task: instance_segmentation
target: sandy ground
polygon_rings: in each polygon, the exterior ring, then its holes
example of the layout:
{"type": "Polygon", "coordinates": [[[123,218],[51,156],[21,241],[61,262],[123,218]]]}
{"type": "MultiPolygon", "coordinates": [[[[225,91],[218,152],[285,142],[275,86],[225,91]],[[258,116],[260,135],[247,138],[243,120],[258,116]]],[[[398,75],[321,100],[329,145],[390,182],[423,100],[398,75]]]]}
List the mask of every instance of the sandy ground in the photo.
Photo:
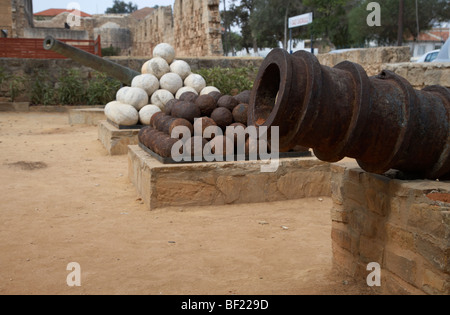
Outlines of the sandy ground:
{"type": "Polygon", "coordinates": [[[331,200],[306,199],[297,201],[207,208],[182,208],[147,211],[127,177],[127,156],[109,157],[97,138],[97,128],[88,126],[69,126],[67,114],[31,113],[0,113],[0,294],[100,294],[201,295],[205,294],[238,295],[369,294],[370,290],[333,271],[330,233],[331,229],[330,214],[331,200]],[[81,287],[69,287],[65,280],[70,273],[66,268],[72,261],[81,265],[81,287]]]}

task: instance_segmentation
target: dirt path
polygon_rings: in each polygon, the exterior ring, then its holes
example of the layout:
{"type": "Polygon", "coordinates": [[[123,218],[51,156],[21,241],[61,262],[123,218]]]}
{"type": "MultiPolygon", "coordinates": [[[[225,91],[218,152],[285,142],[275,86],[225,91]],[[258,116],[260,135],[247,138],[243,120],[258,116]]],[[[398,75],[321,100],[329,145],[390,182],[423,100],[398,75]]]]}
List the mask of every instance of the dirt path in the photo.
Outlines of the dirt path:
{"type": "Polygon", "coordinates": [[[293,202],[207,208],[164,209],[153,212],[147,211],[128,180],[126,156],[109,157],[97,138],[97,127],[70,127],[66,114],[22,113],[0,113],[0,294],[257,294],[366,294],[370,292],[367,287],[357,285],[332,271],[330,211],[331,200],[306,199],[293,202]],[[72,262],[80,263],[82,279],[81,287],[71,288],[66,285],[67,265],[72,262]]]}

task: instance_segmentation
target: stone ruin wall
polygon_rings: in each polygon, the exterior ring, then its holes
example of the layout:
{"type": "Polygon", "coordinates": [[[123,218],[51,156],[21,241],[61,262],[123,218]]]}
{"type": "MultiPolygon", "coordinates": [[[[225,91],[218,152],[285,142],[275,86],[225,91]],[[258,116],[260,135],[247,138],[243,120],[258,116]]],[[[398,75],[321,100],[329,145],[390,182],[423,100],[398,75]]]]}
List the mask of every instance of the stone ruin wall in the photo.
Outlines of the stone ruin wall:
{"type": "Polygon", "coordinates": [[[175,41],[174,46],[179,50],[178,55],[198,57],[204,55],[212,56],[216,55],[223,56],[223,49],[221,35],[221,20],[219,6],[220,0],[206,0],[202,1],[188,0],[176,0],[174,7],[174,33],[175,41]]]}
{"type": "Polygon", "coordinates": [[[5,30],[8,32],[8,36],[12,31],[12,17],[10,11],[11,13],[11,1],[0,0],[0,28],[1,30],[5,30]]]}
{"type": "MultiPolygon", "coordinates": [[[[80,26],[72,27],[71,32],[85,32],[90,39],[96,39],[99,34],[102,39],[102,47],[106,48],[111,46],[122,49],[122,56],[132,56],[151,57],[154,47],[158,44],[164,42],[171,44],[176,50],[178,56],[189,57],[222,56],[223,52],[221,33],[221,22],[219,6],[221,0],[175,0],[174,6],[163,6],[156,9],[149,15],[141,20],[135,19],[132,15],[124,14],[113,14],[95,15],[90,18],[82,18],[80,26]]],[[[45,29],[49,32],[62,29],[69,13],[61,14],[50,20],[35,21],[35,29],[29,29],[29,38],[39,36],[45,29]],[[37,34],[36,36],[30,34],[37,34]]],[[[70,33],[65,36],[70,38],[70,33]]]]}
{"type": "Polygon", "coordinates": [[[32,0],[0,0],[0,29],[8,31],[8,37],[13,38],[24,38],[24,30],[27,28],[33,27],[33,13],[32,0]]]}
{"type": "Polygon", "coordinates": [[[132,53],[133,56],[151,56],[154,47],[161,42],[165,42],[173,45],[176,50],[178,56],[189,56],[193,57],[212,56],[219,56],[223,55],[220,25],[221,21],[219,8],[220,0],[176,0],[173,9],[169,6],[159,8],[143,20],[139,22],[133,31],[134,42],[132,53]]]}
{"type": "Polygon", "coordinates": [[[132,56],[152,56],[152,52],[155,46],[161,42],[165,42],[174,45],[173,19],[172,10],[170,6],[160,7],[137,24],[133,30],[133,43],[132,56]]]}
{"type": "Polygon", "coordinates": [[[380,48],[358,49],[340,53],[336,53],[320,54],[317,56],[321,64],[326,66],[333,67],[339,63],[345,61],[350,61],[362,65],[368,76],[373,76],[377,75],[386,68],[386,64],[410,62],[411,56],[409,47],[378,47],[380,48]]]}

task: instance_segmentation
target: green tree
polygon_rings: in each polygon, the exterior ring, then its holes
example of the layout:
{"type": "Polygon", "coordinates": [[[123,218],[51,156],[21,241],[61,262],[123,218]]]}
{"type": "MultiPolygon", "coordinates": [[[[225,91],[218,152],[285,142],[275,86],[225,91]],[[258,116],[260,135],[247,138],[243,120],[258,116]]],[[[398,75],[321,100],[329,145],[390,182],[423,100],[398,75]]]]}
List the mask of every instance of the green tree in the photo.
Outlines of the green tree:
{"type": "Polygon", "coordinates": [[[127,3],[123,1],[118,0],[114,0],[113,5],[111,8],[107,8],[106,12],[104,13],[109,14],[122,14],[131,13],[138,10],[138,9],[137,5],[136,5],[131,2],[127,3]]]}
{"type": "Polygon", "coordinates": [[[314,13],[314,21],[310,29],[313,33],[314,37],[320,38],[329,45],[333,45],[340,48],[350,46],[352,43],[352,39],[349,30],[349,24],[347,16],[355,2],[354,0],[305,0],[304,3],[308,8],[308,9],[314,13]]]}
{"type": "Polygon", "coordinates": [[[255,6],[253,14],[250,21],[252,29],[261,47],[278,47],[279,42],[283,43],[285,48],[287,49],[288,32],[288,18],[305,12],[304,7],[301,1],[287,0],[289,1],[281,0],[255,0],[255,6]]]}
{"type": "Polygon", "coordinates": [[[226,11],[221,11],[222,20],[223,26],[226,31],[224,35],[224,49],[227,54],[228,50],[232,50],[236,48],[237,43],[240,49],[245,48],[249,54],[249,50],[252,46],[257,52],[258,48],[256,39],[252,28],[250,24],[250,19],[253,13],[255,0],[231,0],[230,5],[226,11]],[[232,26],[240,28],[241,34],[232,34],[231,29],[232,26]],[[238,43],[237,39],[236,35],[240,35],[238,43]],[[230,42],[234,39],[234,43],[230,42]]]}
{"type": "MultiPolygon", "coordinates": [[[[348,16],[349,20],[349,32],[353,42],[359,45],[363,45],[368,41],[374,40],[380,45],[395,45],[397,42],[398,31],[399,27],[398,23],[399,17],[399,0],[386,0],[381,3],[381,27],[369,27],[366,20],[368,15],[367,6],[370,0],[359,1],[359,2],[350,12],[348,16]]],[[[404,38],[412,37],[416,39],[419,31],[430,30],[434,24],[440,21],[446,21],[450,20],[450,2],[447,0],[417,0],[418,8],[416,8],[416,1],[404,1],[403,32],[404,38]]]]}

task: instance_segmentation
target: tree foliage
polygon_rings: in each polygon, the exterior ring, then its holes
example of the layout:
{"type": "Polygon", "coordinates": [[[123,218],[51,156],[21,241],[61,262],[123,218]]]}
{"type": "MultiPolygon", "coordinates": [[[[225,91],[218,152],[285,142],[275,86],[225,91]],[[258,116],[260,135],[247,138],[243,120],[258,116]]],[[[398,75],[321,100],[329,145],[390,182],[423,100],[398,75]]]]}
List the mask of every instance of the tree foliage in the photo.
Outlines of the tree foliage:
{"type": "Polygon", "coordinates": [[[124,14],[131,13],[138,10],[138,6],[134,4],[131,2],[127,3],[123,1],[118,0],[114,0],[113,5],[111,8],[107,8],[106,12],[104,13],[109,14],[124,14]]]}
{"type": "MultiPolygon", "coordinates": [[[[369,41],[375,40],[380,45],[390,45],[397,44],[399,8],[399,0],[380,0],[382,27],[368,27],[367,18],[371,12],[367,10],[367,5],[373,0],[240,0],[228,0],[231,5],[226,15],[227,25],[241,27],[241,37],[238,45],[248,50],[252,47],[257,51],[257,47],[277,47],[280,43],[286,43],[286,37],[288,33],[287,20],[290,17],[310,12],[314,12],[314,21],[312,25],[293,29],[294,39],[309,39],[312,33],[314,37],[338,48],[357,47],[363,46],[369,41]]],[[[429,30],[437,21],[450,21],[450,0],[417,0],[419,8],[419,31],[429,30]]],[[[416,38],[418,33],[415,0],[404,1],[404,39],[411,37],[416,38]]]]}
{"type": "MultiPolygon", "coordinates": [[[[351,11],[348,16],[350,31],[353,42],[362,44],[368,41],[375,40],[381,45],[392,45],[397,42],[398,28],[399,6],[398,0],[384,0],[381,6],[381,27],[369,27],[366,22],[365,18],[368,14],[367,7],[369,0],[359,1],[359,2],[351,11]]],[[[416,39],[418,35],[418,31],[430,30],[434,24],[440,21],[446,21],[450,20],[450,2],[447,0],[418,0],[418,16],[416,13],[416,1],[404,1],[404,38],[412,37],[416,39]],[[417,16],[419,20],[417,26],[417,16]]]]}

